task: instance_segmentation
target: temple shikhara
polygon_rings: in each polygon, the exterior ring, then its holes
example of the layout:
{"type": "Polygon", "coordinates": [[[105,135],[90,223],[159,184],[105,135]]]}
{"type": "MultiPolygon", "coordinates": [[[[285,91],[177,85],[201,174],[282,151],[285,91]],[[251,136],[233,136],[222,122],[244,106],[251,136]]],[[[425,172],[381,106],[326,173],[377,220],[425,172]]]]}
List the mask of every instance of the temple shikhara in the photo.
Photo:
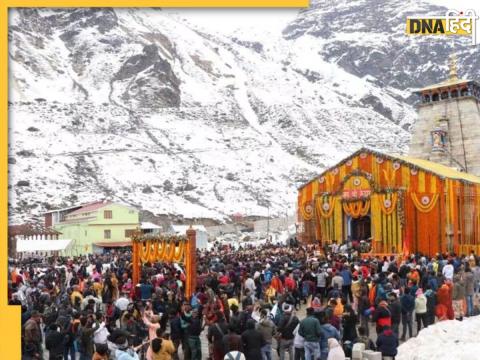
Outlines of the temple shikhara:
{"type": "Polygon", "coordinates": [[[456,58],[450,57],[450,73],[448,79],[440,83],[421,89],[415,93],[420,99],[417,106],[418,114],[418,119],[415,126],[410,147],[410,156],[436,162],[466,172],[480,176],[480,84],[471,80],[459,79],[457,73],[456,58]]]}
{"type": "Polygon", "coordinates": [[[420,99],[418,106],[419,118],[415,126],[409,156],[384,154],[367,148],[361,149],[327,170],[300,188],[298,196],[298,211],[299,237],[302,242],[327,245],[333,242],[340,243],[346,240],[359,241],[364,240],[370,243],[372,254],[386,254],[419,252],[430,255],[447,251],[466,254],[472,250],[480,253],[480,176],[480,143],[480,86],[474,81],[458,79],[455,59],[451,58],[449,80],[417,91],[420,99]]]}

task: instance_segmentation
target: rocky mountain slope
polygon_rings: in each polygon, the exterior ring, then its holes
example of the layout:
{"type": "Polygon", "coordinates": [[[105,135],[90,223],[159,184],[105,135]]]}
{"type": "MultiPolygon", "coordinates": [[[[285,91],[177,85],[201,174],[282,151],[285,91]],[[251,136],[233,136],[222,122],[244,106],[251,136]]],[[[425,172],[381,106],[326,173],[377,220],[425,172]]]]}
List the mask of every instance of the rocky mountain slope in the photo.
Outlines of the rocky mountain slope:
{"type": "MultiPolygon", "coordinates": [[[[409,89],[439,80],[444,77],[451,42],[403,37],[402,27],[409,8],[416,6],[420,12],[439,13],[439,8],[410,1],[394,1],[384,10],[373,0],[351,2],[313,2],[311,9],[300,11],[293,22],[286,24],[283,32],[261,36],[246,32],[233,35],[221,35],[173,14],[157,9],[24,9],[11,11],[9,28],[10,86],[9,119],[10,222],[29,220],[46,209],[106,197],[141,207],[154,213],[225,220],[234,213],[265,216],[295,211],[296,187],[361,145],[391,152],[407,151],[410,126],[416,118],[409,89]],[[375,25],[378,18],[384,19],[388,24],[375,25]]],[[[478,67],[478,51],[465,45],[458,43],[462,68],[470,77],[478,67]]]]}

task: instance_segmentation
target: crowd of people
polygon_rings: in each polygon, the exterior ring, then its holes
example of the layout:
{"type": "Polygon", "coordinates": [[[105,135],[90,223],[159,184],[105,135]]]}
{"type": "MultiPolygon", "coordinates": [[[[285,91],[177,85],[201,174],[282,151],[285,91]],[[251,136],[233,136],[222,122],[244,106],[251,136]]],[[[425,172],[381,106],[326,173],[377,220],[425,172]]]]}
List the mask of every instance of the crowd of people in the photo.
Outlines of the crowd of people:
{"type": "Polygon", "coordinates": [[[395,358],[399,344],[437,321],[477,315],[480,289],[480,260],[474,255],[439,254],[431,259],[416,253],[407,258],[391,256],[382,258],[363,257],[335,246],[326,252],[314,247],[267,245],[240,248],[234,251],[230,247],[217,244],[212,250],[197,253],[197,289],[188,299],[184,294],[185,274],[178,264],[157,263],[143,265],[140,284],[133,284],[131,279],[131,252],[115,251],[105,254],[74,257],[52,257],[45,265],[27,259],[10,263],[9,302],[22,307],[22,359],[106,360],[157,359],[214,360],[270,360],[274,358],[294,360],[341,360],[350,355],[355,343],[363,343],[365,348],[381,352],[384,357],[395,358]]]}

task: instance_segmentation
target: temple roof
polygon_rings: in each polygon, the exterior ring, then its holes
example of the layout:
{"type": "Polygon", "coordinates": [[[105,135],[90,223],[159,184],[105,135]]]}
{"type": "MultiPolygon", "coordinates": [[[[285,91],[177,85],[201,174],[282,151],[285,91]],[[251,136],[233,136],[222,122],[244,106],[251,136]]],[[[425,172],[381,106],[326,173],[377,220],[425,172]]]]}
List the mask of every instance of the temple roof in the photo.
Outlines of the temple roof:
{"type": "Polygon", "coordinates": [[[407,163],[414,165],[423,170],[426,170],[445,178],[456,179],[466,181],[472,183],[480,184],[480,177],[474,175],[469,173],[459,171],[453,168],[437,163],[423,159],[416,158],[405,156],[398,155],[394,155],[393,158],[397,158],[406,162],[407,163]]]}
{"type": "Polygon", "coordinates": [[[448,79],[442,82],[425,87],[418,90],[418,92],[422,92],[436,89],[441,88],[450,87],[469,83],[474,81],[465,79],[460,79],[456,78],[458,79],[448,79]]]}
{"type": "Polygon", "coordinates": [[[417,91],[418,92],[430,91],[436,89],[450,87],[475,82],[467,79],[458,79],[457,59],[455,54],[451,54],[449,58],[449,78],[439,83],[435,84],[422,88],[417,91]]]}
{"type": "Polygon", "coordinates": [[[370,153],[388,160],[394,161],[398,161],[411,168],[416,168],[424,171],[429,172],[442,178],[446,178],[468,182],[469,183],[480,184],[480,178],[472,174],[461,172],[453,168],[441,164],[426,160],[402,155],[391,155],[382,153],[378,151],[363,147],[350,155],[333,166],[327,169],[313,179],[302,185],[299,189],[303,188],[303,187],[334,169],[340,166],[344,163],[353,158],[360,155],[362,153],[370,153]]]}

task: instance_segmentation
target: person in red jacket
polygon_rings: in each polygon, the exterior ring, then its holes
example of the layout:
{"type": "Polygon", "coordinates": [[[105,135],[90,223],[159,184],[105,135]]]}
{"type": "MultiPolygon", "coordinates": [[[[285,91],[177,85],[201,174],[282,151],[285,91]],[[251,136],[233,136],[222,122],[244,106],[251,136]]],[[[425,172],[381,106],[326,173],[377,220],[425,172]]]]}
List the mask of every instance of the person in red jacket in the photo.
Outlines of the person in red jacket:
{"type": "Polygon", "coordinates": [[[293,293],[296,289],[297,286],[292,273],[290,273],[285,279],[285,286],[289,291],[293,293]]]}
{"type": "Polygon", "coordinates": [[[284,287],[281,281],[277,275],[276,275],[272,278],[271,285],[274,289],[275,289],[278,294],[283,294],[284,290],[284,287]]]}
{"type": "Polygon", "coordinates": [[[379,303],[373,314],[373,319],[376,323],[376,328],[377,334],[380,334],[385,326],[391,327],[391,313],[388,307],[388,303],[383,300],[379,302],[379,303]]]}

